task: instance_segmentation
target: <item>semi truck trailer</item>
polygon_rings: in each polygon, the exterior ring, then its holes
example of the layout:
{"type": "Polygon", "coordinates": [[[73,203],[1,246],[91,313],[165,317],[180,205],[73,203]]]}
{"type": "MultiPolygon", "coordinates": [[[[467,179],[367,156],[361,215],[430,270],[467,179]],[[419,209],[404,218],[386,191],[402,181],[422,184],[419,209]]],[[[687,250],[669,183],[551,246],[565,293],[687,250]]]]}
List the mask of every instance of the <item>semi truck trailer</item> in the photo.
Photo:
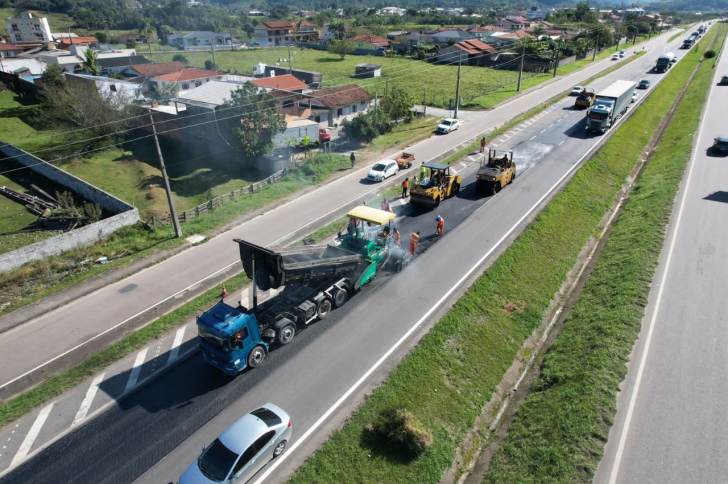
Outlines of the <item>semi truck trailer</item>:
{"type": "Polygon", "coordinates": [[[587,112],[586,127],[587,131],[596,132],[603,134],[626,112],[631,102],[631,97],[636,85],[633,81],[620,80],[615,82],[610,86],[597,94],[594,104],[587,112]]]}

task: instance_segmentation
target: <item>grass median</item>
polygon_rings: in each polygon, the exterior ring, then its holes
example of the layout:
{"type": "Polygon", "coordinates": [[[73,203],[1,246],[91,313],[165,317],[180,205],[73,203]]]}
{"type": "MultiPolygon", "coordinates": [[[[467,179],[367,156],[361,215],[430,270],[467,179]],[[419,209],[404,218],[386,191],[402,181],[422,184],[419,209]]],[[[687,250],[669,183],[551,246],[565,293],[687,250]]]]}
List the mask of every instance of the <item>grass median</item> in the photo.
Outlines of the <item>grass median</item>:
{"type": "MultiPolygon", "coordinates": [[[[616,394],[627,373],[626,364],[639,331],[653,276],[663,244],[665,230],[680,182],[691,154],[694,134],[698,127],[713,75],[710,62],[704,62],[700,67],[654,154],[635,187],[591,275],[557,339],[544,359],[540,375],[534,383],[533,388],[509,429],[508,436],[494,457],[485,481],[491,483],[530,483],[541,482],[562,483],[591,482],[616,412],[616,394]]],[[[670,102],[689,78],[700,58],[696,56],[677,65],[653,95],[651,102],[670,102]]],[[[713,29],[721,43],[728,27],[722,24],[720,29],[713,29]]]]}
{"type": "Polygon", "coordinates": [[[592,235],[650,138],[652,132],[666,114],[675,91],[649,98],[600,151],[577,172],[569,183],[509,248],[498,258],[392,372],[386,379],[312,457],[307,460],[290,479],[291,483],[334,482],[379,483],[436,483],[452,464],[457,451],[526,340],[542,322],[551,302],[577,259],[579,252],[592,235]],[[395,442],[397,436],[379,431],[383,419],[396,423],[392,415],[407,418],[406,431],[421,438],[421,449],[416,453],[395,442]]]}

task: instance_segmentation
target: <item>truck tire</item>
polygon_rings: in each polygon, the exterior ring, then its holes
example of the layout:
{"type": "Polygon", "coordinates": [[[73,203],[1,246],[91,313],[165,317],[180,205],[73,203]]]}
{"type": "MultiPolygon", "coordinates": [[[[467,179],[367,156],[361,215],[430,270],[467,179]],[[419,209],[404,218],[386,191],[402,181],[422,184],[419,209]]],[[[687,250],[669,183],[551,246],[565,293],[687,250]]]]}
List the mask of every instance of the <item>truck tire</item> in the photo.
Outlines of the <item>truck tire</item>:
{"type": "Polygon", "coordinates": [[[403,268],[403,264],[401,260],[399,260],[394,263],[394,269],[395,273],[397,273],[401,272],[403,268]]]}
{"type": "Polygon", "coordinates": [[[296,331],[296,324],[287,318],[281,318],[274,326],[276,341],[282,346],[287,344],[294,338],[296,331]]]}
{"type": "Polygon", "coordinates": [[[451,195],[452,196],[456,196],[459,192],[460,188],[460,184],[458,183],[454,183],[452,188],[451,195]]]}
{"type": "Polygon", "coordinates": [[[271,289],[275,282],[273,277],[269,269],[265,267],[261,267],[256,270],[254,276],[255,283],[258,288],[263,291],[267,291],[271,289]]]}
{"type": "Polygon", "coordinates": [[[433,208],[437,208],[439,206],[440,202],[440,197],[439,195],[434,198],[433,198],[432,202],[432,206],[433,208]]]}
{"type": "Polygon", "coordinates": [[[327,298],[322,300],[319,304],[317,308],[317,315],[320,320],[325,319],[331,311],[332,307],[331,301],[327,298]]]}
{"type": "Polygon", "coordinates": [[[247,361],[248,367],[255,368],[261,364],[264,360],[266,356],[266,352],[262,346],[258,345],[252,349],[248,356],[247,361]]]}
{"type": "Polygon", "coordinates": [[[514,170],[511,178],[509,182],[509,184],[513,183],[513,182],[516,178],[516,170],[514,170]]]}
{"type": "Polygon", "coordinates": [[[348,300],[348,291],[343,288],[338,288],[335,292],[333,296],[333,305],[335,308],[339,308],[343,306],[348,300]]]}
{"type": "Polygon", "coordinates": [[[495,195],[500,192],[501,187],[500,182],[494,182],[492,185],[492,194],[495,195]]]}

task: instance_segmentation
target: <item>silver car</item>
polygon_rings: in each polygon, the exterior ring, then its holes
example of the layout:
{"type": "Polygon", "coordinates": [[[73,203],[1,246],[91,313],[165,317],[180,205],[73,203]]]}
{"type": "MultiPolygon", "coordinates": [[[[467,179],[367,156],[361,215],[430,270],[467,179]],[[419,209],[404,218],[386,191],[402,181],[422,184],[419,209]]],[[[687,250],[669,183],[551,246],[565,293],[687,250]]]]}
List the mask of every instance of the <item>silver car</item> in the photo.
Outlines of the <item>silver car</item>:
{"type": "Polygon", "coordinates": [[[292,433],[292,425],[289,415],[274,404],[267,403],[238,420],[209,446],[203,450],[196,462],[190,465],[180,478],[179,484],[197,484],[246,482],[271,460],[283,453],[292,433]]]}

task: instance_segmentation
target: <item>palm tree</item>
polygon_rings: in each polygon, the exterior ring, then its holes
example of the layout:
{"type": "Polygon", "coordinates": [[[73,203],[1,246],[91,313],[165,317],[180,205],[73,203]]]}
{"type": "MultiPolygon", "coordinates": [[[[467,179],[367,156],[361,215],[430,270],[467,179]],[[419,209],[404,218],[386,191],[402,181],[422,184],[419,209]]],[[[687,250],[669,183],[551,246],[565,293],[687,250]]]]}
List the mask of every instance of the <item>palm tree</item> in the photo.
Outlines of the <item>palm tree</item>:
{"type": "Polygon", "coordinates": [[[84,53],[85,58],[81,65],[82,70],[83,70],[94,76],[99,76],[100,72],[100,67],[97,63],[97,56],[96,52],[90,49],[86,49],[84,53]]]}
{"type": "Polygon", "coordinates": [[[144,36],[148,44],[149,48],[150,58],[152,54],[151,42],[152,38],[156,36],[156,31],[155,29],[148,20],[144,20],[141,24],[138,31],[140,35],[144,36]]]}

